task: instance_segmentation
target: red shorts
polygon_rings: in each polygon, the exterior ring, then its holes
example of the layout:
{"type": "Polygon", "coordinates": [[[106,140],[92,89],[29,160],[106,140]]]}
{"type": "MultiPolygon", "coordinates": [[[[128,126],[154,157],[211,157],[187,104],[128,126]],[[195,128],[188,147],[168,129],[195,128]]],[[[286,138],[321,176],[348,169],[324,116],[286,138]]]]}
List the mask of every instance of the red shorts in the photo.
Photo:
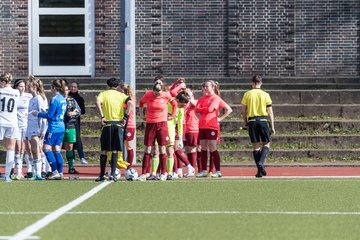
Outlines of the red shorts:
{"type": "Polygon", "coordinates": [[[165,146],[169,144],[170,144],[170,140],[168,132],[167,124],[166,120],[165,122],[155,123],[146,123],[145,133],[144,140],[144,145],[147,146],[154,146],[156,139],[159,146],[165,146]]]}
{"type": "Polygon", "coordinates": [[[198,138],[199,134],[198,132],[195,132],[191,133],[186,133],[185,136],[184,146],[187,146],[194,147],[198,145],[198,138]]]}
{"type": "Polygon", "coordinates": [[[218,130],[208,129],[199,129],[199,140],[218,140],[219,131],[218,130]]]}
{"type": "Polygon", "coordinates": [[[135,132],[135,128],[127,128],[126,130],[126,134],[125,139],[126,141],[130,141],[134,140],[135,132]]]}

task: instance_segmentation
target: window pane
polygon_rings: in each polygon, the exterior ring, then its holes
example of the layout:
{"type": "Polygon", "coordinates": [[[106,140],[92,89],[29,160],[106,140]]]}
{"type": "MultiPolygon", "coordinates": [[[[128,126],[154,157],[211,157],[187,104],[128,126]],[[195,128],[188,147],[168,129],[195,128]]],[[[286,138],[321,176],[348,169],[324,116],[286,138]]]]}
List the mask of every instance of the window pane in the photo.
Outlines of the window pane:
{"type": "Polygon", "coordinates": [[[85,66],[85,44],[40,44],[40,66],[85,66]]]}
{"type": "Polygon", "coordinates": [[[40,24],[39,22],[40,33],[40,37],[80,37],[84,36],[84,15],[39,15],[40,24]]]}
{"type": "Polygon", "coordinates": [[[39,7],[42,8],[84,8],[84,0],[40,0],[39,3],[39,7]]]}

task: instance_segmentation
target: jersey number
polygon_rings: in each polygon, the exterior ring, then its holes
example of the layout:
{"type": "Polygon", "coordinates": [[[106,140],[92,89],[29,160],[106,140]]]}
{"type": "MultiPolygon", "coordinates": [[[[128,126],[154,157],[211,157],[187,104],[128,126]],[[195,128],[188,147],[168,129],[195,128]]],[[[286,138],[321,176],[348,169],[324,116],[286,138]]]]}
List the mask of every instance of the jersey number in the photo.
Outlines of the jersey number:
{"type": "Polygon", "coordinates": [[[9,99],[6,105],[6,99],[4,96],[0,101],[1,106],[0,108],[3,113],[5,110],[5,106],[8,113],[9,112],[13,112],[15,104],[15,100],[12,98],[9,99]]]}

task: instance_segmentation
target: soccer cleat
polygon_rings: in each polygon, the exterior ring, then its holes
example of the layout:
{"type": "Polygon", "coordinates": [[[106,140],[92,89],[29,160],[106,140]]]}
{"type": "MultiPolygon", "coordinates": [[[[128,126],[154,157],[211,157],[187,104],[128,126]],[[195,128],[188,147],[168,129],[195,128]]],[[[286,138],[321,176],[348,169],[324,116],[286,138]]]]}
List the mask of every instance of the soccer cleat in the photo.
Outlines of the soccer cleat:
{"type": "Polygon", "coordinates": [[[51,173],[53,172],[47,172],[45,177],[46,179],[53,174],[51,173]]]}
{"type": "Polygon", "coordinates": [[[104,176],[100,176],[94,180],[97,182],[102,182],[106,180],[104,176]]]}
{"type": "Polygon", "coordinates": [[[266,176],[267,174],[267,173],[264,166],[262,166],[260,167],[260,171],[262,175],[262,176],[266,176]]]}
{"type": "Polygon", "coordinates": [[[69,174],[79,174],[79,172],[74,168],[70,169],[68,171],[69,174]]]}
{"type": "Polygon", "coordinates": [[[197,174],[196,177],[200,177],[199,178],[203,177],[207,177],[208,175],[207,171],[205,170],[203,170],[203,171],[197,174]]]}
{"type": "Polygon", "coordinates": [[[85,158],[81,158],[80,160],[81,164],[88,164],[88,163],[85,158]]]}
{"type": "Polygon", "coordinates": [[[141,174],[138,179],[140,181],[146,181],[147,179],[146,174],[141,174]]]}
{"type": "Polygon", "coordinates": [[[158,180],[158,177],[156,175],[152,175],[148,177],[147,176],[146,180],[150,180],[150,181],[154,180],[158,180]]]}
{"type": "Polygon", "coordinates": [[[60,177],[60,178],[56,180],[63,180],[64,178],[64,177],[63,173],[59,173],[60,177]]]}
{"type": "Polygon", "coordinates": [[[257,174],[254,176],[257,178],[261,178],[263,176],[260,169],[258,169],[257,174]]]}
{"type": "Polygon", "coordinates": [[[52,176],[47,177],[47,180],[61,180],[62,179],[60,174],[58,173],[54,174],[53,172],[51,175],[52,176]]]}
{"type": "Polygon", "coordinates": [[[33,178],[33,173],[31,172],[27,172],[26,176],[24,177],[26,178],[30,179],[28,178],[33,178]]]}
{"type": "Polygon", "coordinates": [[[45,179],[47,174],[45,173],[47,172],[42,171],[41,173],[41,177],[45,179]]]}
{"type": "Polygon", "coordinates": [[[46,180],[40,175],[36,175],[34,179],[35,180],[41,181],[42,180],[46,180]]]}
{"type": "Polygon", "coordinates": [[[108,181],[111,181],[116,182],[117,180],[118,179],[114,176],[109,176],[108,181]]]}
{"type": "Polygon", "coordinates": [[[11,179],[10,177],[9,177],[4,177],[3,181],[8,183],[13,181],[11,179]]]}
{"type": "Polygon", "coordinates": [[[182,178],[183,176],[183,172],[181,168],[177,169],[177,172],[178,178],[182,178]]]}
{"type": "Polygon", "coordinates": [[[213,178],[221,178],[222,176],[221,172],[219,171],[218,171],[210,176],[213,178]]]}
{"type": "Polygon", "coordinates": [[[167,180],[167,176],[165,174],[161,174],[160,177],[160,181],[166,181],[167,180]]]}
{"type": "Polygon", "coordinates": [[[194,177],[195,175],[195,167],[194,169],[191,165],[190,167],[189,165],[187,173],[184,174],[184,177],[194,177]]]}
{"type": "Polygon", "coordinates": [[[15,175],[13,179],[14,180],[20,180],[25,177],[21,175],[15,175]]]}
{"type": "Polygon", "coordinates": [[[172,174],[172,179],[179,179],[178,174],[174,172],[172,174]]]}

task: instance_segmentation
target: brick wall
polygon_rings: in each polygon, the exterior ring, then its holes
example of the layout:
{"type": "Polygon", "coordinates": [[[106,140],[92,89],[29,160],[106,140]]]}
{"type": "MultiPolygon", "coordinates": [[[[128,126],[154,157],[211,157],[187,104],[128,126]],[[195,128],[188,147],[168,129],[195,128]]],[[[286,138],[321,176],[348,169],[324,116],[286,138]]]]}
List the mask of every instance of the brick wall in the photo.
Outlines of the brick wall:
{"type": "Polygon", "coordinates": [[[323,0],[314,1],[308,0],[297,0],[295,8],[296,24],[295,30],[296,64],[295,75],[360,75],[360,70],[360,0],[337,0],[339,1],[323,0]]]}
{"type": "Polygon", "coordinates": [[[120,72],[120,38],[121,26],[120,11],[121,13],[120,4],[120,0],[95,0],[95,56],[95,77],[119,76],[120,72]]]}
{"type": "MultiPolygon", "coordinates": [[[[136,77],[153,77],[161,72],[167,76],[206,76],[231,77],[248,76],[256,72],[261,72],[269,76],[291,76],[360,75],[360,0],[320,0],[316,1],[306,0],[259,0],[255,1],[239,0],[212,0],[204,1],[186,0],[182,1],[170,0],[137,0],[136,5],[136,77]]],[[[1,0],[0,5],[0,72],[10,72],[18,76],[26,76],[28,72],[28,1],[16,0],[1,0]]],[[[120,71],[120,0],[95,0],[95,25],[96,77],[119,75],[120,71]]]]}
{"type": "Polygon", "coordinates": [[[337,75],[360,75],[360,0],[341,0],[337,1],[327,0],[312,1],[308,0],[263,0],[251,1],[243,0],[181,1],[141,0],[136,3],[137,11],[136,15],[137,31],[136,37],[137,43],[137,77],[153,76],[160,73],[170,76],[229,76],[233,77],[253,75],[254,71],[273,76],[314,76],[337,75]]]}
{"type": "Polygon", "coordinates": [[[2,0],[0,4],[0,73],[9,72],[15,75],[21,75],[23,76],[28,74],[28,20],[27,18],[28,14],[28,10],[27,1],[15,0],[2,0]]]}

